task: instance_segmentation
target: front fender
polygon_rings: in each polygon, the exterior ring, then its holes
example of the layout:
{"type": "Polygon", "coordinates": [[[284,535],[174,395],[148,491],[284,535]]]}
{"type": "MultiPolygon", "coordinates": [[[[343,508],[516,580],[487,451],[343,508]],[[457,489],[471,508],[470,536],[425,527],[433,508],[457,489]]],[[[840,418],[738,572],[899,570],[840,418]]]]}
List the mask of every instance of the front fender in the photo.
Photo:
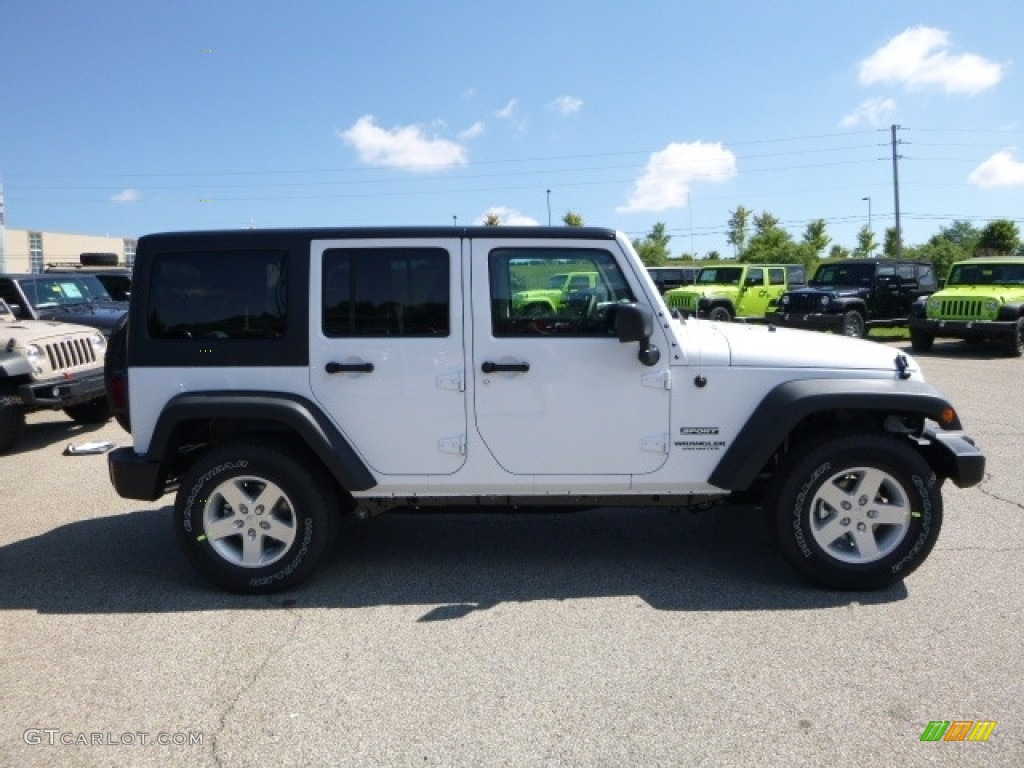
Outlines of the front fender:
{"type": "Polygon", "coordinates": [[[937,422],[945,430],[961,430],[960,420],[947,399],[925,382],[881,379],[808,379],[785,382],[772,389],[761,401],[724,454],[709,478],[709,482],[723,489],[741,491],[749,488],[772,456],[800,423],[814,414],[856,411],[919,415],[937,422]]]}

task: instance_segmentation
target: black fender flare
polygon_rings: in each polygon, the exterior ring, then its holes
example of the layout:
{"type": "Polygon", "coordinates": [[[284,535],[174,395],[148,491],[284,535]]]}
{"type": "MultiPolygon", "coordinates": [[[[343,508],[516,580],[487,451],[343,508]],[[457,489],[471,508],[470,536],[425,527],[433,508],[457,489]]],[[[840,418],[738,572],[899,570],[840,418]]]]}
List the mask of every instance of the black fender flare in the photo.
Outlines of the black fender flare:
{"type": "Polygon", "coordinates": [[[1014,321],[1023,316],[1024,316],[1024,303],[1018,302],[1003,304],[1000,308],[997,316],[997,320],[1002,321],[1014,321]]]}
{"type": "Polygon", "coordinates": [[[214,422],[227,420],[236,422],[261,421],[279,424],[297,437],[313,452],[342,487],[348,491],[365,491],[377,485],[374,476],[346,439],[320,408],[308,399],[294,393],[237,391],[197,391],[178,395],[168,401],[155,425],[146,459],[150,462],[163,463],[167,446],[173,446],[175,431],[179,426],[191,421],[214,422]]]}
{"type": "Polygon", "coordinates": [[[919,381],[899,381],[895,379],[813,379],[784,382],[771,390],[761,401],[731,443],[709,477],[709,483],[726,490],[739,491],[748,489],[783,441],[802,420],[816,413],[857,410],[897,414],[915,414],[934,420],[945,430],[960,430],[961,426],[958,416],[948,401],[929,384],[919,381]]]}

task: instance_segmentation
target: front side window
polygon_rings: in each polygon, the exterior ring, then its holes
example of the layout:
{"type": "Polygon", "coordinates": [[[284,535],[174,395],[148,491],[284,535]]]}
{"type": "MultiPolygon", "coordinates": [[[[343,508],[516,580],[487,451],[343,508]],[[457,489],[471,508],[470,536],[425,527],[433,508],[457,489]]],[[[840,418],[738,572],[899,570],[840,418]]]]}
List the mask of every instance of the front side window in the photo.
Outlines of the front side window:
{"type": "Polygon", "coordinates": [[[614,314],[616,305],[635,301],[634,296],[612,254],[603,250],[556,248],[498,248],[489,253],[489,281],[492,311],[492,332],[495,337],[562,336],[614,336],[614,314]]]}
{"type": "Polygon", "coordinates": [[[773,286],[780,285],[785,285],[785,270],[780,268],[769,268],[769,284],[773,286]]]}
{"type": "Polygon", "coordinates": [[[163,253],[153,259],[150,288],[148,330],[154,339],[276,339],[285,335],[287,315],[287,255],[280,251],[239,250],[235,251],[163,253]]]}
{"type": "Polygon", "coordinates": [[[326,250],[323,260],[323,333],[329,337],[447,337],[450,333],[450,257],[448,251],[438,248],[352,248],[326,250]]]}

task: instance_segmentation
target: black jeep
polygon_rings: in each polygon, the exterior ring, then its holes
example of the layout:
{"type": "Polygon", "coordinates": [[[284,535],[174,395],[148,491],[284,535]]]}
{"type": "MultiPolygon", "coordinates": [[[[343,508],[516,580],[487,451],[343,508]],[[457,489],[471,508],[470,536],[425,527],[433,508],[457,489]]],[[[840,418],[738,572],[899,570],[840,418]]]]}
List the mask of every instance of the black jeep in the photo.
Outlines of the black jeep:
{"type": "Polygon", "coordinates": [[[819,330],[828,330],[854,337],[865,337],[868,327],[891,327],[905,325],[912,305],[917,298],[931,294],[938,289],[936,274],[932,264],[924,261],[881,259],[848,259],[820,264],[808,286],[785,293],[781,298],[777,310],[765,318],[774,325],[819,330]]]}
{"type": "Polygon", "coordinates": [[[93,274],[0,274],[0,299],[5,300],[19,320],[51,320],[88,326],[99,329],[105,336],[109,336],[112,328],[128,311],[128,301],[115,301],[100,281],[93,274]]]}

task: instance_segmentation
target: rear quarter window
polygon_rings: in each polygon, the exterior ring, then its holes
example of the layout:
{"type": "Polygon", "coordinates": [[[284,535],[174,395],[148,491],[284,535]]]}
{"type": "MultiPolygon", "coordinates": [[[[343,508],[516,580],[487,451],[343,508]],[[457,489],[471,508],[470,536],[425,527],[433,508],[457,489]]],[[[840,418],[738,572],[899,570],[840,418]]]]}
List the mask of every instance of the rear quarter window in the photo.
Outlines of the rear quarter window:
{"type": "Polygon", "coordinates": [[[283,337],[287,329],[287,295],[288,261],[286,252],[273,250],[235,250],[231,251],[165,253],[154,256],[150,281],[149,308],[146,320],[149,335],[156,339],[273,339],[283,337]]]}

